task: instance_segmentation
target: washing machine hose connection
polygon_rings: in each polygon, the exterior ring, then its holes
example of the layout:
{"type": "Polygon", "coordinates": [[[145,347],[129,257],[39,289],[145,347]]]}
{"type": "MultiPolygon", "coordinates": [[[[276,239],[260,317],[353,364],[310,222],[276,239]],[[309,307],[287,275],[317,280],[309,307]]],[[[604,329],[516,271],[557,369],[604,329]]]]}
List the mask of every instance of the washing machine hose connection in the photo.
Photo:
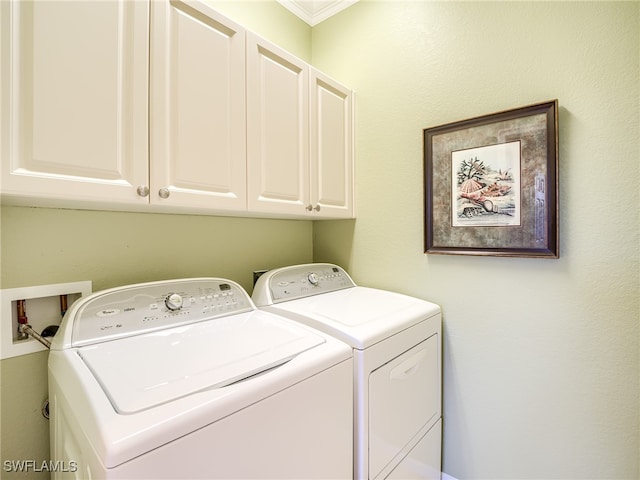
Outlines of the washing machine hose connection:
{"type": "Polygon", "coordinates": [[[19,331],[27,337],[30,336],[32,337],[49,349],[50,349],[52,343],[43,336],[37,332],[28,324],[19,324],[19,331]]]}
{"type": "MultiPolygon", "coordinates": [[[[59,327],[58,325],[49,325],[40,333],[36,332],[28,323],[28,318],[26,314],[26,302],[23,298],[22,300],[17,300],[16,305],[18,324],[18,340],[26,340],[31,336],[50,350],[51,342],[45,337],[52,337],[56,334],[59,327]]],[[[64,317],[68,307],[68,302],[67,295],[60,295],[60,301],[61,317],[64,317]]]]}

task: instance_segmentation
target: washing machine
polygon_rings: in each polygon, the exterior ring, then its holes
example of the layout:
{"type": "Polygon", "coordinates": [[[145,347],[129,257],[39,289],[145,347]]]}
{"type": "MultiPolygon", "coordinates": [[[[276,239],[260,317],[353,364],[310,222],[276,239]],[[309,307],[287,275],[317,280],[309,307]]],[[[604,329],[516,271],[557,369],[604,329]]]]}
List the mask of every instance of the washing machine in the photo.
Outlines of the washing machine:
{"type": "Polygon", "coordinates": [[[441,310],[435,304],[405,295],[356,285],[347,273],[338,265],[317,263],[287,267],[269,271],[261,276],[254,287],[252,298],[258,307],[323,331],[349,344],[354,351],[354,479],[403,479],[416,478],[441,479],[441,310]]]}
{"type": "Polygon", "coordinates": [[[76,301],[66,314],[51,347],[48,364],[50,405],[51,467],[54,478],[103,479],[152,479],[349,478],[352,473],[353,452],[352,429],[353,418],[352,349],[345,343],[323,333],[271,313],[258,310],[241,286],[224,278],[194,278],[138,284],[101,291],[76,301]]]}

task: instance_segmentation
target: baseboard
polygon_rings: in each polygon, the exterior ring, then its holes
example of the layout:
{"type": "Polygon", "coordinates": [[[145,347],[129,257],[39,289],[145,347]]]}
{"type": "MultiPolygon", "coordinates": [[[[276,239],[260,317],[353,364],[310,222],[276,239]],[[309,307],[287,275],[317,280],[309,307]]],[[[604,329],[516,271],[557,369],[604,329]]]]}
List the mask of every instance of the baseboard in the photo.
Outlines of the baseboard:
{"type": "Polygon", "coordinates": [[[453,477],[450,476],[443,472],[441,475],[441,480],[458,480],[453,477]]]}

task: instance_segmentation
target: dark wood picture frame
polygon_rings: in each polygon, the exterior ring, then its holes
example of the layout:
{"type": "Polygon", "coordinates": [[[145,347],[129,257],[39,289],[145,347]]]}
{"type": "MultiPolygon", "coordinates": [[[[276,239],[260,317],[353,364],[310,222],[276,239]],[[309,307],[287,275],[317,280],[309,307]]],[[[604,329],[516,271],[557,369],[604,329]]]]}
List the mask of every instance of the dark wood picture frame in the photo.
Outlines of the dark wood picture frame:
{"type": "Polygon", "coordinates": [[[558,100],[545,102],[425,129],[423,133],[424,145],[424,216],[425,254],[449,254],[552,258],[559,258],[558,211],[558,100]]]}

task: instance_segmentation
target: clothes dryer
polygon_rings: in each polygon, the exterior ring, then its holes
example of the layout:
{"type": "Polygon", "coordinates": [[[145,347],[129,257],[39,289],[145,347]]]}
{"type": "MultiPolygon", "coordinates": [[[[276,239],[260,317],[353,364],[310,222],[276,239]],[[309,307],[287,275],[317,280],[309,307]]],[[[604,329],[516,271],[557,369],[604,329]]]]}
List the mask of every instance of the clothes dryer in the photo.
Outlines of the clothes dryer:
{"type": "Polygon", "coordinates": [[[352,470],[352,352],[349,346],[328,335],[270,313],[257,310],[246,292],[237,284],[227,279],[199,278],[146,283],[110,289],[79,299],[68,311],[52,344],[49,365],[52,465],[56,466],[53,477],[87,479],[268,478],[350,478],[352,470]]]}
{"type": "Polygon", "coordinates": [[[326,332],[352,346],[354,354],[354,409],[356,421],[354,427],[354,477],[358,479],[396,478],[400,479],[418,478],[441,479],[441,310],[435,304],[405,295],[356,285],[347,273],[338,265],[317,263],[286,267],[266,272],[256,283],[252,297],[258,307],[326,332]]]}

